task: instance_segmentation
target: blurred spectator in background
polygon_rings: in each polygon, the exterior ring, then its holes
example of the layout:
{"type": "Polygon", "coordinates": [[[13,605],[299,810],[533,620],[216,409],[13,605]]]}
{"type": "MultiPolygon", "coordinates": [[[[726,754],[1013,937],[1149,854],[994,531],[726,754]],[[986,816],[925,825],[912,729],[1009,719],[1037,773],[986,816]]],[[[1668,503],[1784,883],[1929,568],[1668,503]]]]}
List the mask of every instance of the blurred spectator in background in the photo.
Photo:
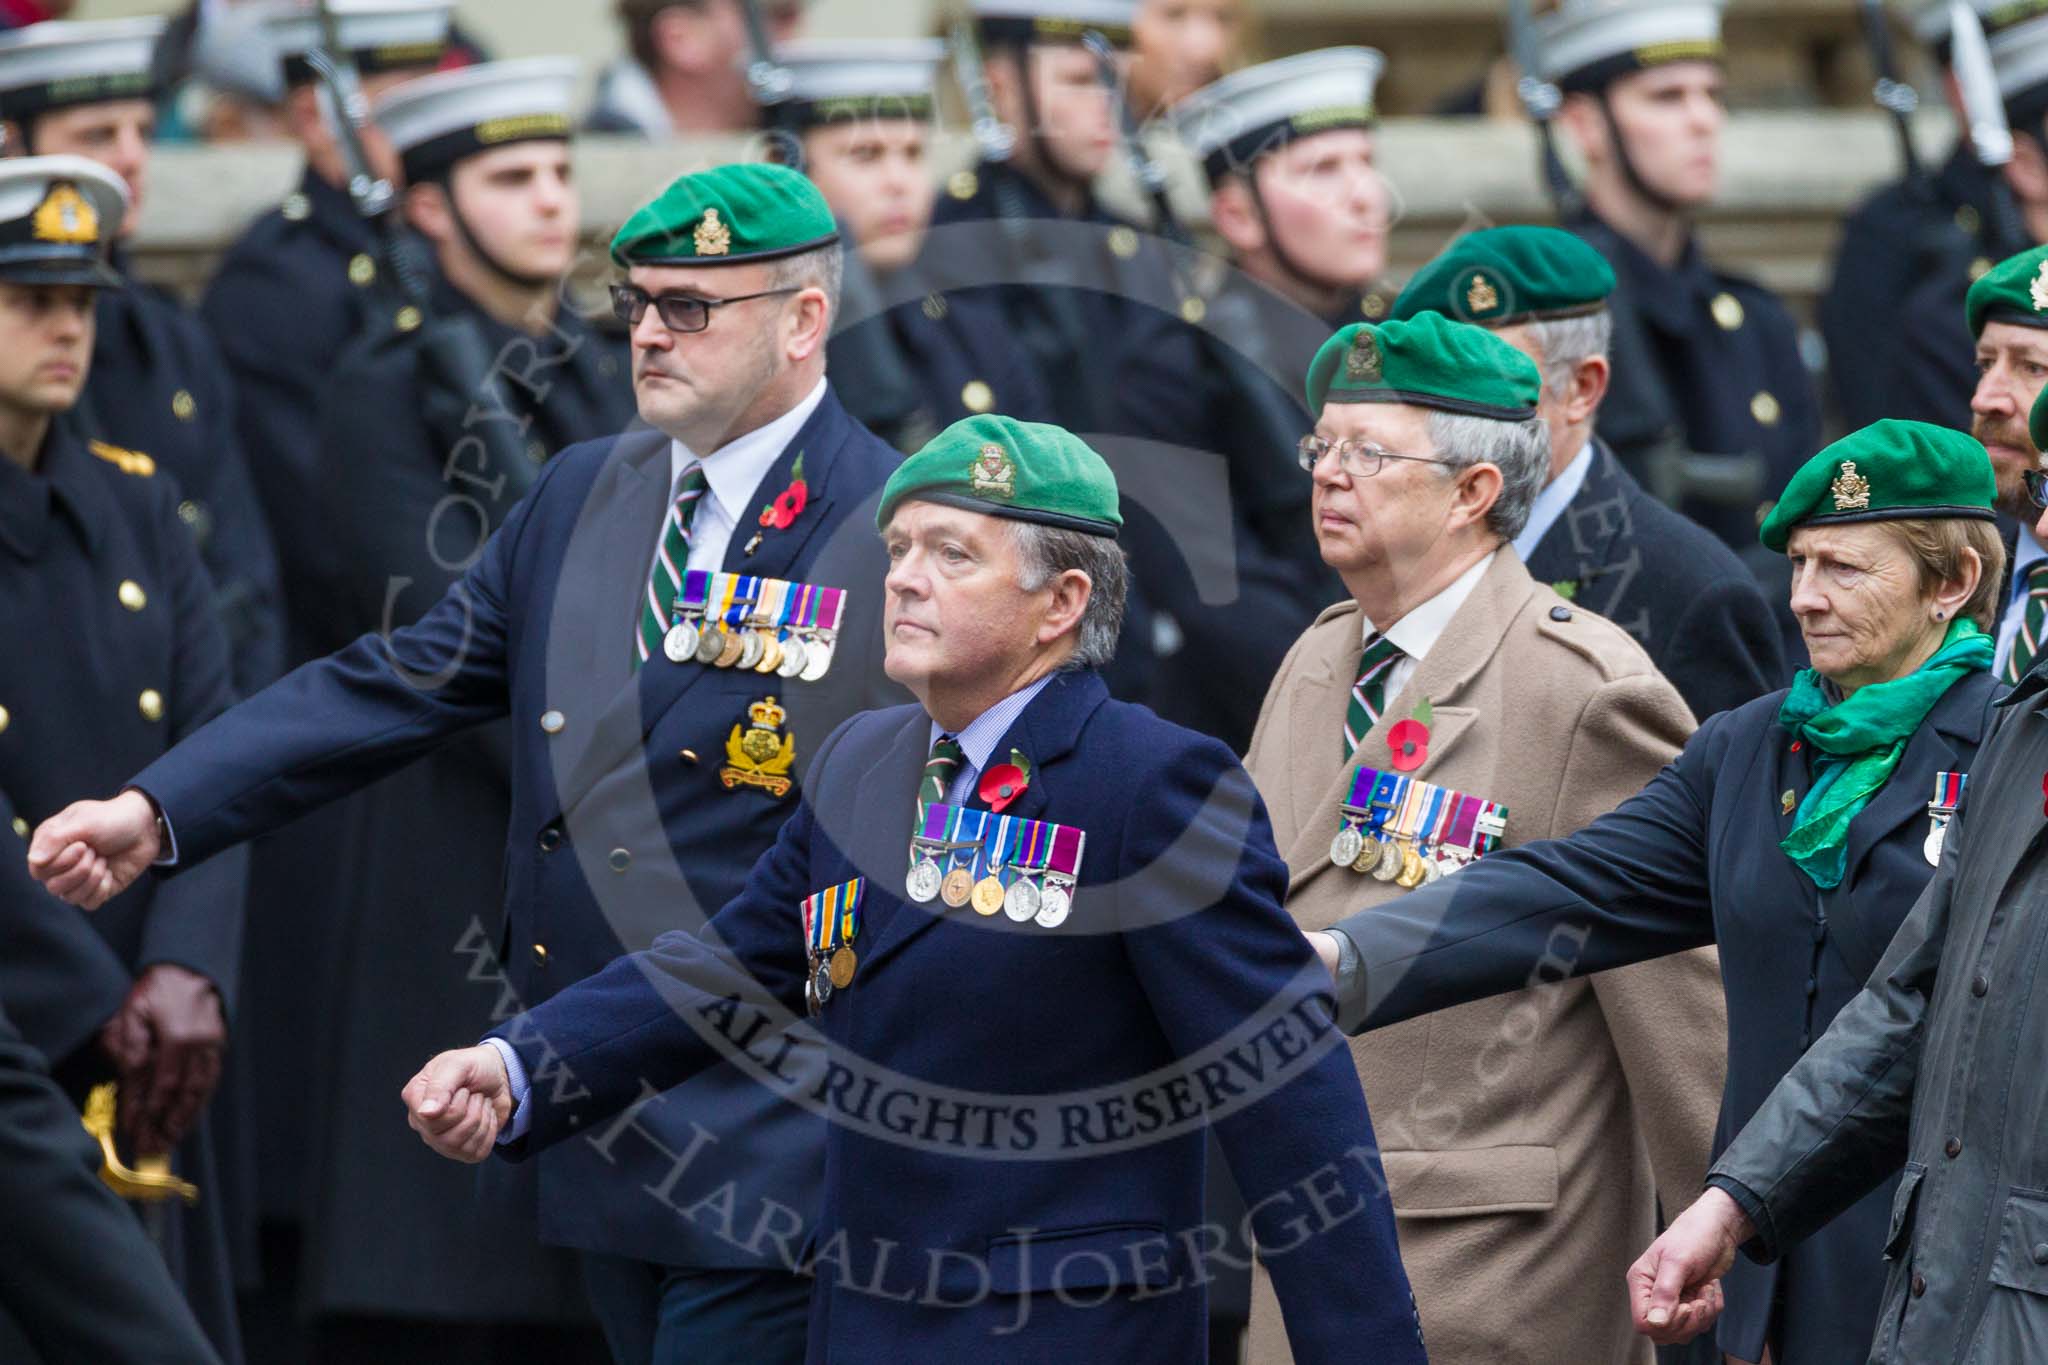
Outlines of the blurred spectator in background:
{"type": "Polygon", "coordinates": [[[1248,21],[1246,0],[1142,0],[1133,19],[1133,52],[1128,81],[1128,99],[1133,114],[1142,122],[1215,80],[1238,63],[1246,44],[1248,21]]]}
{"type": "Polygon", "coordinates": [[[752,130],[756,122],[755,102],[745,76],[751,50],[747,10],[753,4],[771,45],[794,38],[803,18],[803,0],[618,0],[616,13],[623,26],[627,52],[601,73],[588,125],[593,132],[636,133],[650,137],[752,130]]]}

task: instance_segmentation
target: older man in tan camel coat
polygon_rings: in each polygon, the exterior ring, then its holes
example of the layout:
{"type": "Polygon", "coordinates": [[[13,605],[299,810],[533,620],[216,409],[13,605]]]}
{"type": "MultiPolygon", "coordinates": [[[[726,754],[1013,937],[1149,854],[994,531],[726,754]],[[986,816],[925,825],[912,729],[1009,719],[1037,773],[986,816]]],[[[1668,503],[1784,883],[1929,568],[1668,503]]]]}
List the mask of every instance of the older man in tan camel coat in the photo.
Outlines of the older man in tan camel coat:
{"type": "MultiPolygon", "coordinates": [[[[1508,543],[1525,520],[1548,466],[1547,434],[1535,416],[1540,377],[1525,356],[1481,329],[1429,316],[1342,330],[1318,353],[1308,388],[1321,417],[1302,454],[1313,475],[1315,528],[1323,554],[1350,589],[1293,647],[1267,695],[1248,759],[1292,873],[1288,907],[1304,929],[1317,929],[1455,869],[1475,851],[1570,833],[1634,793],[1674,754],[1694,725],[1683,701],[1626,633],[1532,580],[1508,543]]],[[[1349,1042],[1372,1108],[1430,1358],[1446,1365],[1649,1361],[1651,1348],[1631,1331],[1622,1273],[1654,1222],[1657,1198],[1676,1211],[1699,1192],[1723,1080],[1726,1026],[1716,956],[1708,949],[1578,981],[1564,980],[1576,940],[1561,933],[1524,992],[1441,1011],[1349,1042]]],[[[1262,1270],[1255,1285],[1249,1358],[1257,1365],[1289,1360],[1276,1302],[1262,1270]]]]}

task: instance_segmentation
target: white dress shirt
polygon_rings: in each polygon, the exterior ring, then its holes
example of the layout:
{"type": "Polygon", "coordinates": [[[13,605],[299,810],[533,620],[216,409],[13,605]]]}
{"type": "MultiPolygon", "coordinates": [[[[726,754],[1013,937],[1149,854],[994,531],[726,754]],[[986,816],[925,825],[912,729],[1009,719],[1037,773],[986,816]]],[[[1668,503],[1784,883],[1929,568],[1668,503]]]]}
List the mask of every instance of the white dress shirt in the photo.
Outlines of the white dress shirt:
{"type": "MultiPolygon", "coordinates": [[[[757,521],[760,508],[782,490],[761,491],[761,482],[824,398],[827,382],[821,378],[814,389],[792,409],[771,421],[736,438],[701,459],[679,440],[671,441],[671,479],[669,500],[672,505],[680,482],[689,469],[702,463],[707,487],[692,516],[690,551],[686,569],[720,570],[734,532],[757,521]]],[[[649,562],[650,577],[660,549],[649,562]]]]}
{"type": "Polygon", "coordinates": [[[2025,615],[2027,603],[2026,575],[2032,565],[2048,557],[2048,547],[2044,547],[2036,537],[2031,527],[2022,525],[2014,554],[2011,586],[1998,626],[1993,670],[1996,677],[2002,678],[2013,651],[2014,644],[2025,615]]]}
{"type": "MultiPolygon", "coordinates": [[[[1495,558],[1497,551],[1486,555],[1431,598],[1412,609],[1384,632],[1402,653],[1390,666],[1383,696],[1389,704],[1401,693],[1421,661],[1433,647],[1495,558]]],[[[1380,632],[1367,617],[1363,625],[1364,640],[1369,641],[1380,632]]]]}
{"type": "Polygon", "coordinates": [[[1589,439],[1576,457],[1539,492],[1533,503],[1525,526],[1512,542],[1512,547],[1526,564],[1538,545],[1554,525],[1583,486],[1589,473],[1595,449],[1589,439]]]}

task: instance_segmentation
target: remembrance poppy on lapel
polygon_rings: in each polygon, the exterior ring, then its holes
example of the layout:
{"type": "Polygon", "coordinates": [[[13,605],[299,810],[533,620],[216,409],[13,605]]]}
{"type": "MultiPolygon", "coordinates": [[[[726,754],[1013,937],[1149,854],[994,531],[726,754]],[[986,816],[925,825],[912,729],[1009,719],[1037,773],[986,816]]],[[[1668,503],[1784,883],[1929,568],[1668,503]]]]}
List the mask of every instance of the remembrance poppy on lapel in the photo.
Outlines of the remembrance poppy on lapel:
{"type": "Polygon", "coordinates": [[[992,812],[1001,813],[1028,788],[1031,768],[1028,758],[1019,751],[1012,749],[1009,763],[992,767],[982,774],[978,787],[978,794],[992,812]]]}
{"type": "Polygon", "coordinates": [[[1389,728],[1387,738],[1390,751],[1390,766],[1400,772],[1413,772],[1428,759],[1429,728],[1419,719],[1409,718],[1397,722],[1389,728]]]}
{"type": "Polygon", "coordinates": [[[801,515],[807,505],[808,491],[804,475],[803,455],[800,453],[793,466],[791,483],[768,505],[763,508],[759,517],[759,524],[770,529],[786,529],[801,515]]]}

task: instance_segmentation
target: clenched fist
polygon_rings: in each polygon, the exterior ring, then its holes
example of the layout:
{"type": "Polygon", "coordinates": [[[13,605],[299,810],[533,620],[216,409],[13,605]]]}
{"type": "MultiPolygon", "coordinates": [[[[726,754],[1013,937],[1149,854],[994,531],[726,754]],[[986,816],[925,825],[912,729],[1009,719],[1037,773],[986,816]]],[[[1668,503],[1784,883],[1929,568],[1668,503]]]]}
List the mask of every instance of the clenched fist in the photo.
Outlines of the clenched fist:
{"type": "Polygon", "coordinates": [[[29,849],[28,869],[52,894],[82,909],[95,910],[128,887],[162,854],[156,823],[156,811],[147,797],[131,789],[109,800],[75,802],[36,828],[29,849]]]}
{"type": "Polygon", "coordinates": [[[504,1062],[495,1047],[486,1044],[444,1052],[431,1059],[401,1092],[410,1125],[435,1153],[474,1165],[490,1156],[502,1127],[511,1117],[514,1102],[504,1062]]]}

